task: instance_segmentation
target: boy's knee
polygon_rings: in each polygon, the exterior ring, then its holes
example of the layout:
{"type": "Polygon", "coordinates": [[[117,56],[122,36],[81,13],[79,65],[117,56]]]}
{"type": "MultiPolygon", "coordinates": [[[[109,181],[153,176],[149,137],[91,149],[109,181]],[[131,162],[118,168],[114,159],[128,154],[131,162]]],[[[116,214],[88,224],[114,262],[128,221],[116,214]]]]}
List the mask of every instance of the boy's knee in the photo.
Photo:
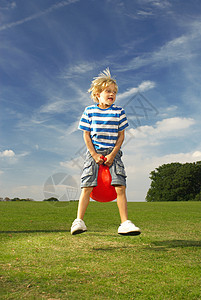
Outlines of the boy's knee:
{"type": "Polygon", "coordinates": [[[126,189],[126,187],[122,185],[120,186],[115,186],[115,188],[117,195],[124,194],[126,189]]]}
{"type": "Polygon", "coordinates": [[[93,188],[94,187],[83,187],[82,189],[82,193],[89,194],[92,192],[93,188]]]}

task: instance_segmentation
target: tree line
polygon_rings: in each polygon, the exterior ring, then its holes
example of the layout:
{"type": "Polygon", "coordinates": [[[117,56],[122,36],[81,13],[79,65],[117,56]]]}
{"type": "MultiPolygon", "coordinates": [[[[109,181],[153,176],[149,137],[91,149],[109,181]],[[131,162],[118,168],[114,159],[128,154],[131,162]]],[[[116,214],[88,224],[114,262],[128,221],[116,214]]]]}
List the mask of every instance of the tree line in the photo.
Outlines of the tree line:
{"type": "Polygon", "coordinates": [[[201,201],[201,161],[196,162],[180,164],[182,163],[174,163],[164,164],[160,166],[150,173],[151,184],[146,196],[146,202],[163,201],[201,201]]]}

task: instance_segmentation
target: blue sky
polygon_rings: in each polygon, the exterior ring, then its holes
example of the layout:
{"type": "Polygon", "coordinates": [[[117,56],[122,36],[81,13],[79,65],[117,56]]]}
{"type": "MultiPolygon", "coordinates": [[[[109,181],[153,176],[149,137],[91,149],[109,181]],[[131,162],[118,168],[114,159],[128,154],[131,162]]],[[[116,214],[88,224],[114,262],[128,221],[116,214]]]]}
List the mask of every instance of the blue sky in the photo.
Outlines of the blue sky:
{"type": "MultiPolygon", "coordinates": [[[[109,67],[119,86],[116,104],[125,107],[130,126],[127,130],[125,143],[123,147],[124,159],[128,177],[127,195],[129,201],[144,200],[150,184],[149,173],[161,164],[175,162],[191,162],[201,160],[200,122],[201,68],[201,6],[198,0],[170,0],[68,0],[64,1],[48,0],[0,0],[0,185],[1,189],[0,197],[28,197],[37,200],[44,200],[44,185],[53,174],[61,173],[72,176],[78,187],[81,167],[85,150],[81,132],[77,130],[78,121],[85,107],[93,103],[87,91],[93,78],[101,71],[109,67]]],[[[61,193],[64,184],[56,186],[61,193]]]]}

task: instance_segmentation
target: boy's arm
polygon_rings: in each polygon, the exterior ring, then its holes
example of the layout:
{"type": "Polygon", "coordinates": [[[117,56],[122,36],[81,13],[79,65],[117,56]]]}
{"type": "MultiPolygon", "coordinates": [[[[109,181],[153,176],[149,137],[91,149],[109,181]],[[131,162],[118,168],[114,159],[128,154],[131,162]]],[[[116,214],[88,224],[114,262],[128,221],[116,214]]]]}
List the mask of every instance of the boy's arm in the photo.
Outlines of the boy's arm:
{"type": "Polygon", "coordinates": [[[102,159],[101,158],[102,155],[97,153],[96,152],[94,147],[90,136],[90,132],[88,131],[84,131],[83,135],[85,143],[91,155],[95,161],[98,165],[103,164],[104,160],[102,159]]]}
{"type": "Polygon", "coordinates": [[[104,163],[110,167],[111,166],[116,155],[120,149],[121,146],[124,140],[125,134],[125,130],[121,130],[123,131],[119,131],[118,136],[118,138],[114,147],[112,151],[109,155],[106,155],[107,161],[104,163]]]}

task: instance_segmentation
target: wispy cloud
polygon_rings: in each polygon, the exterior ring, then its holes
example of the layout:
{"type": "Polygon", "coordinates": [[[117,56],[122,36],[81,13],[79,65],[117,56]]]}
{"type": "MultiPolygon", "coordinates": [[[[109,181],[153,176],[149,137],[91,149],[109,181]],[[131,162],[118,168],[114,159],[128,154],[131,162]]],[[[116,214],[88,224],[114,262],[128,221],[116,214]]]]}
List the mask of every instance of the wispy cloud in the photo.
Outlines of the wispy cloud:
{"type": "Polygon", "coordinates": [[[139,7],[135,5],[135,9],[128,12],[123,5],[124,9],[123,13],[130,18],[137,20],[149,18],[153,18],[157,15],[160,14],[167,14],[172,10],[170,10],[172,5],[171,4],[169,1],[165,0],[159,1],[161,0],[138,0],[139,7]]]}
{"type": "Polygon", "coordinates": [[[196,57],[197,53],[196,50],[198,43],[201,39],[201,32],[197,29],[201,27],[201,22],[195,22],[191,24],[191,25],[188,33],[180,36],[174,39],[167,42],[158,49],[150,53],[137,56],[130,60],[128,63],[118,67],[118,71],[124,71],[135,70],[148,65],[156,66],[160,66],[178,62],[185,61],[185,63],[192,58],[196,57]]]}
{"type": "Polygon", "coordinates": [[[141,10],[137,12],[138,17],[139,16],[144,16],[142,17],[147,16],[145,17],[153,15],[153,12],[151,11],[145,11],[141,10]]]}
{"type": "Polygon", "coordinates": [[[0,26],[0,31],[6,30],[16,26],[18,26],[25,23],[41,17],[50,13],[56,10],[77,2],[81,0],[65,0],[67,1],[62,1],[58,3],[53,5],[46,9],[27,17],[17,21],[5,24],[5,25],[0,26]]]}
{"type": "Polygon", "coordinates": [[[140,2],[147,5],[149,4],[153,6],[154,7],[161,9],[165,9],[171,6],[170,2],[166,0],[140,0],[140,2]]]}
{"type": "Polygon", "coordinates": [[[129,97],[139,92],[144,92],[148,90],[153,89],[156,85],[156,83],[152,81],[144,81],[137,87],[130,88],[129,90],[128,90],[122,93],[117,96],[118,101],[129,97]]]}
{"type": "Polygon", "coordinates": [[[0,10],[7,10],[14,9],[16,6],[16,2],[12,1],[11,2],[5,1],[1,1],[0,6],[0,10]]]}
{"type": "Polygon", "coordinates": [[[56,98],[56,99],[52,101],[49,103],[42,105],[39,111],[41,113],[55,113],[53,114],[59,113],[63,113],[65,111],[70,109],[69,105],[69,101],[68,101],[65,99],[56,98]]]}
{"type": "Polygon", "coordinates": [[[85,61],[87,62],[81,62],[78,64],[74,64],[76,65],[71,66],[66,70],[63,73],[62,77],[66,79],[79,76],[85,73],[93,70],[97,65],[97,64],[89,62],[85,61]]]}

